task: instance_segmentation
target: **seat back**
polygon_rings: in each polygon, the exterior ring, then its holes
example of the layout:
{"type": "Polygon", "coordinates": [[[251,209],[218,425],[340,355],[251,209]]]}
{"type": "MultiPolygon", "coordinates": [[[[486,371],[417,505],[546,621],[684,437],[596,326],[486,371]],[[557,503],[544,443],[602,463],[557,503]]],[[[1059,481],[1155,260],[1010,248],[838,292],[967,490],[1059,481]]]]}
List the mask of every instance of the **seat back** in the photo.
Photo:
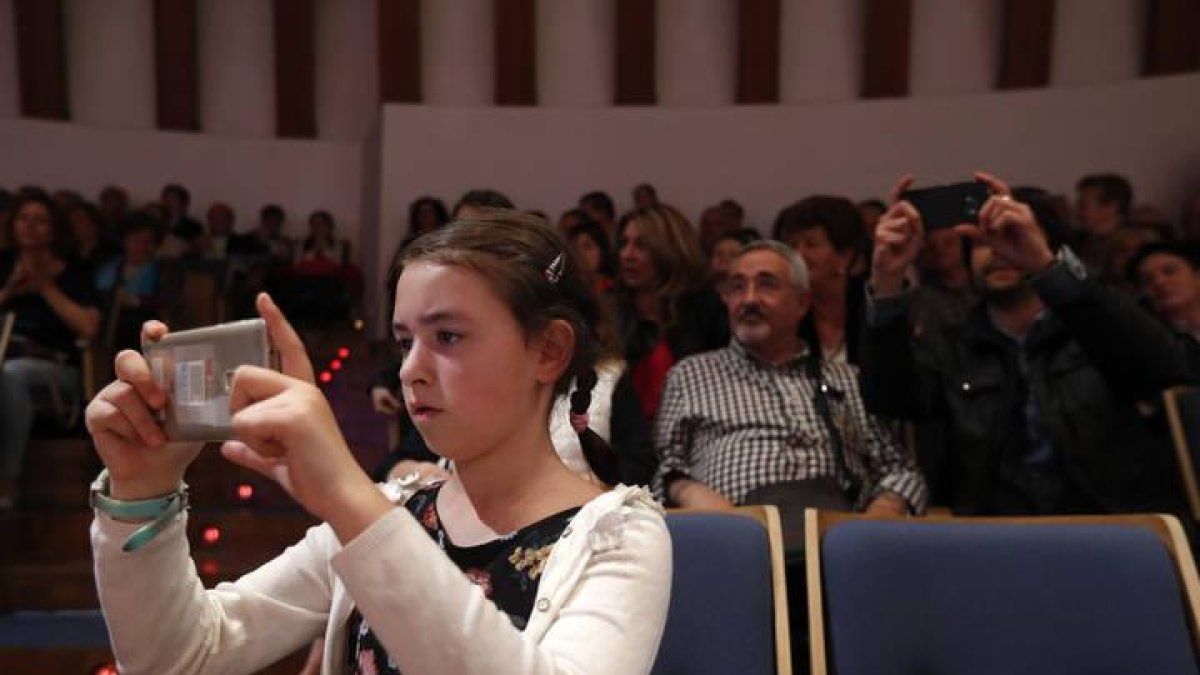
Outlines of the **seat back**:
{"type": "Polygon", "coordinates": [[[1170,427],[1183,485],[1193,519],[1200,522],[1200,479],[1197,474],[1197,467],[1200,467],[1200,389],[1192,387],[1175,387],[1164,392],[1164,405],[1170,427]]]}
{"type": "Polygon", "coordinates": [[[696,675],[737,673],[741,675],[791,674],[791,666],[781,532],[775,507],[759,506],[716,512],[682,511],[668,513],[666,521],[672,538],[674,560],[671,598],[664,635],[653,671],[657,675],[696,675]]]}
{"type": "Polygon", "coordinates": [[[814,675],[835,671],[841,675],[919,673],[1020,673],[1027,675],[1073,672],[1193,674],[1197,672],[1195,616],[1198,595],[1195,568],[1178,522],[1167,516],[1145,516],[1024,519],[951,518],[875,520],[851,517],[827,519],[822,527],[815,512],[809,513],[810,534],[809,591],[814,675]]]}

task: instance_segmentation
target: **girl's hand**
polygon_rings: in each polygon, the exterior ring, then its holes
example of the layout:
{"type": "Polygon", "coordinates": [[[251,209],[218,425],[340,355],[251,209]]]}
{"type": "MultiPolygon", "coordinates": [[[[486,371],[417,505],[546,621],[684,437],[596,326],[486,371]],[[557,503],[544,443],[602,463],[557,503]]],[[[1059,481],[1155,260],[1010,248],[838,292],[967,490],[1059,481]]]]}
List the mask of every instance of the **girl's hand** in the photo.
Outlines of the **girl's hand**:
{"type": "MultiPolygon", "coordinates": [[[[168,396],[154,381],[149,364],[141,354],[132,350],[124,350],[115,357],[116,380],[100,391],[86,408],[85,423],[97,450],[109,473],[111,494],[116,498],[129,500],[150,498],[171,493],[177,488],[186,469],[203,447],[202,443],[168,443],[156,414],[167,404],[168,396]]],[[[142,331],[143,341],[153,342],[162,339],[168,332],[167,326],[157,320],[144,323],[142,331]]]]}
{"type": "Polygon", "coordinates": [[[309,512],[331,524],[343,541],[347,541],[391,507],[350,452],[324,395],[313,383],[311,366],[303,345],[274,305],[264,295],[259,298],[260,309],[276,313],[281,332],[289,334],[289,338],[274,340],[284,365],[282,373],[259,367],[243,366],[237,369],[232,384],[230,398],[234,439],[222,445],[222,454],[231,461],[256,471],[276,481],[309,512]]]}

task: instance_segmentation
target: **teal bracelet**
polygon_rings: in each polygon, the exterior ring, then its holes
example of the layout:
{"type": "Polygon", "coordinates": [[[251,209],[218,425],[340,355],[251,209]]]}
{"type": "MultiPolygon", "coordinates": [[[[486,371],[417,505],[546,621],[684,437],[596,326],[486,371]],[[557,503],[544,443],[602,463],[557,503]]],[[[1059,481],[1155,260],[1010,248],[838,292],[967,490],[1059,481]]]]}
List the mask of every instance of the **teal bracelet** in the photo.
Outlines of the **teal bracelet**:
{"type": "Polygon", "coordinates": [[[121,547],[124,552],[132,552],[142,547],[165,529],[174,517],[189,507],[188,491],[186,483],[182,483],[175,493],[161,497],[141,500],[118,500],[109,496],[109,476],[106,468],[100,474],[91,486],[90,501],[92,508],[119,520],[136,522],[149,521],[129,536],[121,547]]]}

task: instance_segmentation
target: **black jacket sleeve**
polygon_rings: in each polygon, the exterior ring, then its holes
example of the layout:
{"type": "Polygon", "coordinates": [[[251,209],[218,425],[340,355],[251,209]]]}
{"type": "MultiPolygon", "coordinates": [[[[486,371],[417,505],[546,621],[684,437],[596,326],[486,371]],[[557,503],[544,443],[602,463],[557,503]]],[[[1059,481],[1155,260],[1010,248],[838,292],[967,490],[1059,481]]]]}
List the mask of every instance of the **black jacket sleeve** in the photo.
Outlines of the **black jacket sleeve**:
{"type": "Polygon", "coordinates": [[[1115,391],[1128,394],[1131,400],[1146,400],[1158,397],[1161,391],[1175,385],[1194,383],[1191,365],[1195,360],[1194,348],[1189,337],[1175,334],[1142,308],[1113,289],[1104,286],[1092,278],[1080,279],[1074,276],[1060,262],[1034,280],[1033,285],[1044,302],[1064,325],[1095,367],[1115,391]]]}

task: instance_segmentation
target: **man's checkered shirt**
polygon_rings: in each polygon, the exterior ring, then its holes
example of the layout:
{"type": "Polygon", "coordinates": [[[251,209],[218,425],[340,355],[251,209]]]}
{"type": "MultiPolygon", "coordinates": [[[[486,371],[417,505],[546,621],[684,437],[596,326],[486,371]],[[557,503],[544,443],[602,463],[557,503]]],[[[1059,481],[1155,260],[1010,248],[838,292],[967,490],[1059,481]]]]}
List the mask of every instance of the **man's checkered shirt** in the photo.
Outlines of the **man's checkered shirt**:
{"type": "MultiPolygon", "coordinates": [[[[713,488],[735,503],[741,503],[747,493],[758,487],[786,481],[839,475],[828,432],[814,404],[815,384],[805,371],[805,354],[777,367],[756,360],[734,339],[729,347],[685,358],[669,372],[654,430],[655,444],[662,460],[652,487],[660,498],[664,497],[663,477],[676,472],[713,488]]],[[[863,486],[857,502],[860,508],[885,489],[902,496],[916,513],[924,509],[927,493],[925,482],[915,464],[880,421],[866,413],[852,366],[826,362],[821,373],[830,391],[831,415],[845,442],[846,466],[863,486]]],[[[844,488],[852,484],[845,476],[837,476],[844,488]]]]}

